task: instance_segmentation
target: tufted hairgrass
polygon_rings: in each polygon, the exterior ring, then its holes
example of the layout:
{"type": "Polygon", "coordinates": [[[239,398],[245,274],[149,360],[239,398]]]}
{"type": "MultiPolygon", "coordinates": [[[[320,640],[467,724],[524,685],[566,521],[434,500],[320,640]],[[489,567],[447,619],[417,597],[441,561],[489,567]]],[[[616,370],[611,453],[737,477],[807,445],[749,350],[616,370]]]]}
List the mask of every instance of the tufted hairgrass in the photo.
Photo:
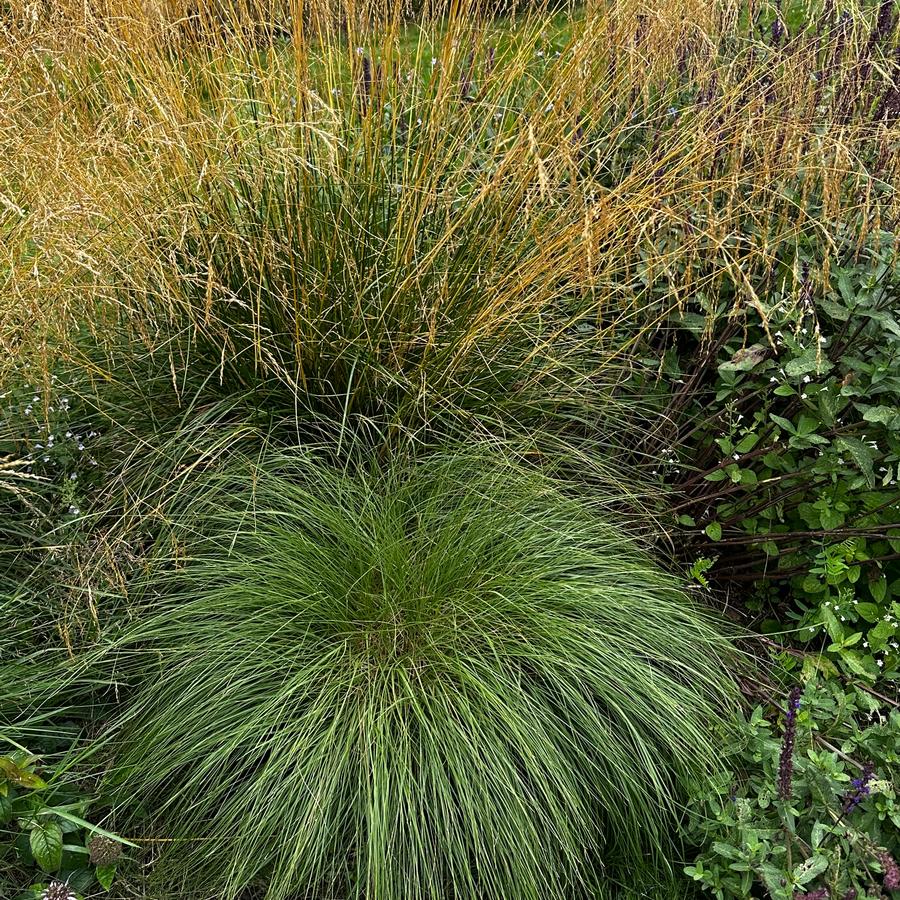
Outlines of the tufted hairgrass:
{"type": "Polygon", "coordinates": [[[716,767],[716,739],[735,697],[725,664],[730,647],[708,615],[604,516],[601,507],[570,498],[554,479],[478,452],[394,466],[385,474],[327,468],[305,456],[278,456],[262,464],[248,462],[211,478],[175,518],[172,558],[159,561],[148,581],[145,608],[135,610],[136,622],[114,645],[116,669],[135,689],[111,735],[117,763],[110,776],[125,813],[141,808],[165,850],[158,871],[186,895],[234,897],[254,886],[268,898],[522,898],[596,896],[606,883],[633,883],[636,867],[663,863],[683,777],[716,767]]]}

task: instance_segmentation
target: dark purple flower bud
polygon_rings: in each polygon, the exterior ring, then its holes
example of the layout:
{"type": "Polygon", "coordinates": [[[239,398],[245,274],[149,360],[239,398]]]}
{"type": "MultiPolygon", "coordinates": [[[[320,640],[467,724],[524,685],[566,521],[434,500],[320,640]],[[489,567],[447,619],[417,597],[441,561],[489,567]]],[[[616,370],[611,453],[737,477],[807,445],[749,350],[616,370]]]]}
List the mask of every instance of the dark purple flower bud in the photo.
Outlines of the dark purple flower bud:
{"type": "Polygon", "coordinates": [[[844,799],[843,808],[844,815],[855,809],[870,792],[870,783],[874,775],[874,765],[870,763],[866,763],[859,777],[851,780],[851,786],[844,799]]]}
{"type": "Polygon", "coordinates": [[[900,890],[900,867],[889,852],[883,851],[876,855],[883,871],[883,885],[885,889],[889,891],[900,890]]]}
{"type": "Polygon", "coordinates": [[[782,746],[779,764],[778,795],[781,800],[788,800],[791,795],[793,768],[793,756],[796,731],[796,718],[800,705],[802,690],[798,684],[792,688],[788,696],[782,746]]]}
{"type": "Polygon", "coordinates": [[[701,89],[697,99],[698,106],[708,105],[712,100],[716,94],[718,81],[718,75],[714,71],[705,89],[701,89]]]}
{"type": "Polygon", "coordinates": [[[772,46],[776,48],[780,47],[786,32],[783,24],[779,16],[776,15],[771,24],[771,40],[772,46]]]}
{"type": "Polygon", "coordinates": [[[474,66],[474,51],[470,51],[464,68],[460,77],[460,96],[463,101],[468,101],[472,98],[470,96],[472,85],[472,78],[474,66]]]}
{"type": "Polygon", "coordinates": [[[642,14],[638,14],[636,18],[637,20],[637,24],[634,37],[634,44],[636,47],[641,44],[645,35],[648,19],[646,15],[642,14]]]}
{"type": "Polygon", "coordinates": [[[876,20],[871,30],[867,49],[871,50],[880,43],[889,41],[896,25],[894,13],[895,0],[882,0],[876,20]]]}
{"type": "Polygon", "coordinates": [[[367,55],[363,55],[361,63],[360,84],[360,91],[359,95],[360,103],[360,111],[361,115],[365,116],[367,112],[372,88],[372,70],[371,63],[367,55]]]}
{"type": "Polygon", "coordinates": [[[823,81],[827,82],[837,72],[843,57],[846,48],[848,33],[851,22],[850,14],[845,11],[840,17],[837,26],[837,30],[838,34],[836,39],[833,53],[830,60],[823,70],[823,81]]]}
{"type": "Polygon", "coordinates": [[[843,896],[842,900],[857,900],[858,892],[855,888],[852,887],[847,890],[843,896]]]}
{"type": "Polygon", "coordinates": [[[684,77],[687,71],[689,58],[691,54],[691,44],[687,41],[683,41],[680,46],[678,54],[677,72],[680,79],[684,77]]]}
{"type": "Polygon", "coordinates": [[[815,33],[818,37],[830,25],[834,12],[834,0],[826,0],[826,1],[819,19],[817,25],[815,33]]]}
{"type": "Polygon", "coordinates": [[[794,900],[828,900],[830,895],[827,887],[822,887],[806,893],[799,891],[795,891],[793,895],[794,900]]]}

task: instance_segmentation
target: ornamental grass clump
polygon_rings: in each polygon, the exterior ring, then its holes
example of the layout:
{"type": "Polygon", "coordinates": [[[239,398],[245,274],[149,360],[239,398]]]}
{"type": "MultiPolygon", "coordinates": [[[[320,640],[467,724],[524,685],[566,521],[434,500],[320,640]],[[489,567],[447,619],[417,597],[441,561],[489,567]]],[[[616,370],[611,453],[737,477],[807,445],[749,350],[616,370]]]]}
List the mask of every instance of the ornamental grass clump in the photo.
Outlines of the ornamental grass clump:
{"type": "Polygon", "coordinates": [[[595,897],[618,880],[634,881],[637,867],[662,861],[671,839],[683,776],[711,770],[735,694],[725,666],[730,647],[708,614],[591,503],[571,498],[549,477],[478,453],[392,467],[387,474],[331,470],[300,454],[246,464],[210,479],[174,518],[175,559],[158,561],[133,624],[115,646],[117,670],[134,688],[110,739],[115,747],[113,784],[123,815],[141,808],[164,853],[156,871],[189,895],[192,889],[232,899],[251,886],[268,898],[500,898],[595,897]]]}

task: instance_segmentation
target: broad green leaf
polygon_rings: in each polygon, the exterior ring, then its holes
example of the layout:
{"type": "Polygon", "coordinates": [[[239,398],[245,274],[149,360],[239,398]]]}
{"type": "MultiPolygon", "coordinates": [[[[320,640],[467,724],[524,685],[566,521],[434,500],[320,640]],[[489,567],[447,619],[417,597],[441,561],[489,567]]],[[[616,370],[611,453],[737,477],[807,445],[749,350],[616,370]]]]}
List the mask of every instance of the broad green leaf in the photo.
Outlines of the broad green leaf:
{"type": "Polygon", "coordinates": [[[759,434],[752,432],[746,435],[739,441],[735,447],[736,451],[742,454],[751,451],[756,446],[759,441],[759,434]]]}
{"type": "Polygon", "coordinates": [[[62,859],[63,833],[58,823],[52,820],[37,823],[30,831],[29,842],[31,850],[37,863],[45,872],[52,873],[58,869],[62,859]]]}
{"type": "Polygon", "coordinates": [[[881,612],[879,608],[876,604],[868,602],[859,602],[856,607],[857,614],[866,621],[871,623],[876,621],[880,618],[881,612]]]}
{"type": "Polygon", "coordinates": [[[869,589],[874,599],[880,603],[883,603],[887,595],[887,580],[885,574],[881,573],[876,577],[870,579],[868,583],[869,589]]]}
{"type": "Polygon", "coordinates": [[[770,418],[781,428],[788,433],[792,435],[796,433],[794,425],[788,420],[780,416],[774,414],[770,414],[770,418]]]}
{"type": "Polygon", "coordinates": [[[712,541],[719,541],[722,536],[722,528],[720,523],[714,521],[708,524],[705,529],[706,534],[712,541]]]}
{"type": "Polygon", "coordinates": [[[43,780],[32,772],[19,765],[9,757],[4,756],[0,756],[0,773],[11,782],[21,787],[32,789],[41,789],[47,786],[43,780]]]}
{"type": "Polygon", "coordinates": [[[105,865],[103,866],[97,866],[95,872],[96,877],[101,886],[108,891],[112,884],[116,871],[116,865],[105,865]]]}

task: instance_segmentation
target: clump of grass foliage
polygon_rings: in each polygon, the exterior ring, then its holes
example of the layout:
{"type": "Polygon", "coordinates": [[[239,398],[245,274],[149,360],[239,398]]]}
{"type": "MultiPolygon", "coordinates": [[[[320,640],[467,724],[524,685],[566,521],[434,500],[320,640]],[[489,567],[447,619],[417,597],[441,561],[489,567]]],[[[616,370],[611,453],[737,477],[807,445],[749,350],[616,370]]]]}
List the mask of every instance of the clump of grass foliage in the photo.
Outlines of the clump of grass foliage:
{"type": "Polygon", "coordinates": [[[128,632],[114,642],[117,674],[134,688],[113,734],[115,766],[111,776],[127,810],[141,807],[168,841],[158,870],[163,878],[185,877],[183,889],[234,897],[258,882],[268,897],[592,897],[604,884],[635,879],[636,860],[664,858],[684,776],[715,770],[717,746],[733,703],[727,643],[708,615],[606,518],[601,505],[570,498],[550,476],[468,452],[374,474],[333,468],[297,454],[244,464],[212,477],[174,519],[175,559],[158,561],[128,632]]]}
{"type": "MultiPolygon", "coordinates": [[[[733,368],[779,353],[778,323],[795,308],[805,330],[833,279],[897,228],[898,59],[894,9],[889,2],[784,3],[612,0],[558,14],[542,3],[517,4],[519,16],[496,20],[496,3],[370,4],[268,0],[114,0],[8,3],[0,3],[0,489],[0,613],[15,626],[0,635],[0,723],[38,731],[70,716],[121,793],[116,816],[165,848],[157,874],[177,895],[261,891],[271,897],[575,897],[633,877],[637,859],[666,860],[682,777],[714,768],[720,713],[730,705],[725,644],[705,615],[606,521],[621,525],[649,476],[637,469],[608,491],[615,460],[704,466],[708,451],[689,442],[703,422],[752,415],[728,400],[710,415],[703,400],[724,355],[733,368]],[[427,458],[474,435],[581,481],[575,490],[482,456],[427,458]],[[58,678],[60,654],[78,671],[105,646],[89,678],[58,678]],[[316,444],[330,465],[289,453],[316,444]]],[[[685,518],[703,528],[715,498],[702,471],[675,485],[700,509],[685,518]]],[[[808,362],[818,368],[823,352],[817,323],[808,362]]]]}

